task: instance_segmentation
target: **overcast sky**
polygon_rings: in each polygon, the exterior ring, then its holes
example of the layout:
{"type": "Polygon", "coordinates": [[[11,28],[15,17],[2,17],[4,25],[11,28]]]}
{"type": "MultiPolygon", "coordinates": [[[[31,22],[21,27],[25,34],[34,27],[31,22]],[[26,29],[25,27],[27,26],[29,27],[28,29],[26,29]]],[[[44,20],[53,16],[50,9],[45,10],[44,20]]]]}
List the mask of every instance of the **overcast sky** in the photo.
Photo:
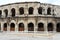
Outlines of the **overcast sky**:
{"type": "Polygon", "coordinates": [[[35,1],[43,3],[48,3],[58,5],[60,5],[60,0],[0,0],[0,5],[2,5],[10,3],[22,2],[28,1],[26,2],[31,1],[35,1]]]}

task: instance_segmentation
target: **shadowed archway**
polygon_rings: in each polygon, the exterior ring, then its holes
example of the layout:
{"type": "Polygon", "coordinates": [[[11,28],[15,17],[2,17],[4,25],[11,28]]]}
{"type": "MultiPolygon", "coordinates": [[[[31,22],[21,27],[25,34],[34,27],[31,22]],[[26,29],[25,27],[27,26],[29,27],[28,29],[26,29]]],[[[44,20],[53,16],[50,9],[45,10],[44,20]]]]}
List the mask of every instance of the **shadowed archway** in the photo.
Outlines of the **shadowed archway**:
{"type": "Polygon", "coordinates": [[[56,31],[59,32],[60,32],[60,23],[57,23],[56,31]]]}
{"type": "Polygon", "coordinates": [[[50,15],[51,15],[51,10],[50,6],[47,10],[47,14],[50,15]]]}
{"type": "Polygon", "coordinates": [[[28,31],[34,31],[34,24],[33,23],[29,23],[28,26],[28,31]]]}
{"type": "Polygon", "coordinates": [[[53,31],[53,23],[48,23],[48,27],[47,25],[48,31],[53,31]]]}
{"type": "Polygon", "coordinates": [[[44,31],[44,24],[42,23],[38,23],[38,31],[44,31]]]}
{"type": "Polygon", "coordinates": [[[4,31],[7,31],[7,23],[4,23],[3,28],[4,31]]]}
{"type": "Polygon", "coordinates": [[[12,17],[16,16],[15,15],[15,8],[13,8],[11,9],[12,17]]]}
{"type": "Polygon", "coordinates": [[[16,24],[12,23],[10,25],[10,31],[15,31],[15,25],[16,24]]]}
{"type": "Polygon", "coordinates": [[[24,24],[23,23],[19,23],[18,30],[19,31],[24,31],[24,24]]]}
{"type": "Polygon", "coordinates": [[[31,16],[33,13],[33,9],[34,11],[33,7],[29,7],[29,10],[28,11],[31,16]]]}

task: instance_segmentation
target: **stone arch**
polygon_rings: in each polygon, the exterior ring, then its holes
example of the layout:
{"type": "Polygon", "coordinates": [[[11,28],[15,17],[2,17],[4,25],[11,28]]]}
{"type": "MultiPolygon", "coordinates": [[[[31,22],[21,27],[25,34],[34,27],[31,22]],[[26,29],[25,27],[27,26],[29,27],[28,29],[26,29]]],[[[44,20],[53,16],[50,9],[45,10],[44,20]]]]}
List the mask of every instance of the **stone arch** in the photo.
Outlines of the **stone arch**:
{"type": "Polygon", "coordinates": [[[47,12],[48,15],[51,15],[51,9],[52,8],[48,7],[47,12]]]}
{"type": "Polygon", "coordinates": [[[4,31],[7,31],[7,23],[4,23],[3,28],[4,31]]]}
{"type": "Polygon", "coordinates": [[[18,31],[24,31],[24,23],[19,23],[18,27],[18,31]]]}
{"type": "Polygon", "coordinates": [[[57,23],[56,30],[58,32],[60,32],[60,23],[57,23]]]}
{"type": "Polygon", "coordinates": [[[30,15],[33,14],[33,9],[34,11],[33,7],[29,7],[29,10],[28,11],[30,15]]]}
{"type": "Polygon", "coordinates": [[[20,10],[19,11],[20,15],[24,14],[24,8],[22,7],[18,9],[20,10]]]}
{"type": "Polygon", "coordinates": [[[42,7],[39,7],[38,9],[38,13],[41,14],[42,14],[42,7]]]}
{"type": "Polygon", "coordinates": [[[16,12],[15,13],[15,8],[13,8],[11,9],[12,17],[14,17],[16,12]]]}
{"type": "Polygon", "coordinates": [[[34,31],[34,25],[31,21],[29,24],[28,22],[28,31],[34,31]]]}
{"type": "Polygon", "coordinates": [[[53,23],[48,23],[47,27],[48,29],[48,31],[53,31],[53,27],[54,27],[53,23]]]}
{"type": "Polygon", "coordinates": [[[0,10],[0,18],[2,15],[2,10],[0,10]]]}
{"type": "Polygon", "coordinates": [[[42,23],[38,23],[38,31],[44,31],[44,24],[42,23]]]}
{"type": "Polygon", "coordinates": [[[4,12],[5,13],[5,17],[9,16],[8,15],[8,9],[5,9],[4,12]]]}
{"type": "Polygon", "coordinates": [[[10,26],[10,31],[15,31],[15,23],[11,23],[10,26]]]}

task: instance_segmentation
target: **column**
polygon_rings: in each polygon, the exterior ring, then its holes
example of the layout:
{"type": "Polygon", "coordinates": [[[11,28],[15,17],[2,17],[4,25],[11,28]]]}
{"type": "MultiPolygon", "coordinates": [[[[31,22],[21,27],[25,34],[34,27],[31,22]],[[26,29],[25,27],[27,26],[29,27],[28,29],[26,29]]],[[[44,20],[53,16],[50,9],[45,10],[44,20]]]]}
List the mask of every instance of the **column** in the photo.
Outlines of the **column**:
{"type": "Polygon", "coordinates": [[[1,22],[1,31],[3,31],[3,22],[1,22]]]}
{"type": "Polygon", "coordinates": [[[37,32],[38,30],[38,25],[39,24],[35,23],[34,28],[34,32],[37,32]]]}
{"type": "Polygon", "coordinates": [[[10,25],[8,23],[7,28],[8,33],[10,30],[10,25]]]}
{"type": "Polygon", "coordinates": [[[11,10],[11,6],[9,6],[8,11],[8,17],[11,17],[11,13],[12,14],[10,10],[11,10]]]}
{"type": "Polygon", "coordinates": [[[19,14],[19,8],[20,7],[16,6],[16,14],[14,15],[18,16],[19,14]]]}
{"type": "Polygon", "coordinates": [[[27,27],[28,23],[27,22],[29,21],[25,21],[24,24],[24,28],[25,30],[23,31],[28,32],[28,25],[27,27]]]}
{"type": "Polygon", "coordinates": [[[54,23],[53,31],[56,32],[56,23],[54,23]]]}
{"type": "Polygon", "coordinates": [[[15,31],[18,32],[18,24],[15,24],[15,31]]]}
{"type": "Polygon", "coordinates": [[[48,32],[47,23],[48,22],[45,22],[44,27],[44,31],[47,33],[48,32]]]}
{"type": "Polygon", "coordinates": [[[47,15],[47,6],[45,9],[45,15],[47,15]]]}

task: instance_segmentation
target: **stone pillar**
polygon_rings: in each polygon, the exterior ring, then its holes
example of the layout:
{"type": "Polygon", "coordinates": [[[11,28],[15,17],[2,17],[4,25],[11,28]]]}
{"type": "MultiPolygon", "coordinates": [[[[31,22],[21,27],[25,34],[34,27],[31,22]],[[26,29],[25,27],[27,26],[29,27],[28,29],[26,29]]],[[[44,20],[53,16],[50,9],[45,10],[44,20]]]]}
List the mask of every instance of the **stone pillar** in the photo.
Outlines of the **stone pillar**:
{"type": "Polygon", "coordinates": [[[8,17],[11,17],[11,13],[12,14],[10,10],[11,10],[11,6],[9,6],[8,11],[8,17]]]}
{"type": "Polygon", "coordinates": [[[51,9],[51,15],[53,15],[53,9],[51,9]]]}
{"type": "Polygon", "coordinates": [[[56,31],[56,23],[54,23],[53,30],[55,33],[56,31]]]}
{"type": "Polygon", "coordinates": [[[38,28],[37,23],[34,27],[34,32],[37,32],[38,30],[38,28]]]}
{"type": "Polygon", "coordinates": [[[8,33],[10,30],[10,25],[8,23],[7,28],[8,33]]]}
{"type": "Polygon", "coordinates": [[[19,7],[17,5],[15,11],[16,9],[16,13],[15,16],[18,16],[19,14],[19,7]]]}
{"type": "Polygon", "coordinates": [[[47,6],[45,9],[45,14],[47,14],[47,6]]]}
{"type": "Polygon", "coordinates": [[[18,24],[15,24],[15,31],[18,32],[18,24]]]}
{"type": "Polygon", "coordinates": [[[48,32],[47,25],[47,21],[44,25],[44,28],[45,32],[48,32]]]}
{"type": "Polygon", "coordinates": [[[25,25],[25,30],[23,31],[28,32],[28,25],[27,27],[28,23],[28,5],[27,3],[24,7],[24,12],[25,18],[24,25],[25,23],[24,27],[25,25]]]}
{"type": "Polygon", "coordinates": [[[37,32],[38,30],[38,23],[36,21],[38,21],[38,19],[36,19],[35,23],[34,24],[34,32],[37,32]]]}
{"type": "Polygon", "coordinates": [[[24,31],[27,32],[28,32],[28,25],[27,27],[28,23],[26,23],[29,21],[27,21],[25,22],[24,23],[24,31]]]}
{"type": "Polygon", "coordinates": [[[1,22],[1,31],[3,31],[3,22],[1,22]]]}
{"type": "Polygon", "coordinates": [[[28,4],[26,4],[24,8],[24,14],[27,15],[28,13],[28,4]]]}

